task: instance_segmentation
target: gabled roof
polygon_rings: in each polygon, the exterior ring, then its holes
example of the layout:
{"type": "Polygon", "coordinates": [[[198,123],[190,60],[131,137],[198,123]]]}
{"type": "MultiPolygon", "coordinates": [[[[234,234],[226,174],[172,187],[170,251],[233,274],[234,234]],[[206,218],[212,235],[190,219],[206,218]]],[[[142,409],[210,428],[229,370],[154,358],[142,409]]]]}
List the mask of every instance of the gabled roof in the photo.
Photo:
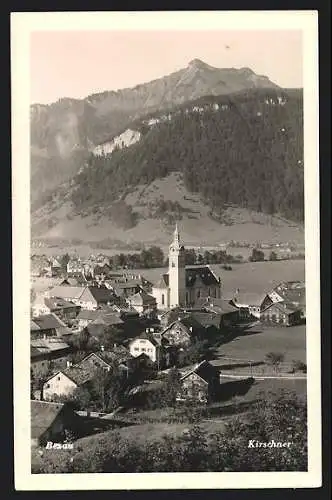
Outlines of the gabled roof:
{"type": "Polygon", "coordinates": [[[71,300],[75,299],[78,300],[82,296],[84,291],[85,291],[86,287],[82,286],[73,286],[63,285],[59,285],[50,290],[49,295],[50,297],[54,297],[67,299],[71,300]]]}
{"type": "Polygon", "coordinates": [[[218,370],[206,360],[203,360],[203,361],[197,364],[191,369],[184,374],[181,378],[181,380],[183,380],[189,376],[194,373],[198,375],[201,378],[208,383],[210,381],[215,378],[218,373],[218,370]]]}
{"type": "Polygon", "coordinates": [[[233,303],[237,305],[248,306],[260,306],[266,296],[266,294],[260,294],[249,292],[240,293],[241,293],[236,294],[233,299],[233,303]]]}
{"type": "Polygon", "coordinates": [[[219,282],[218,279],[208,265],[203,266],[186,266],[185,270],[186,278],[186,287],[190,287],[194,285],[197,279],[200,279],[205,286],[219,286],[219,282]]]}
{"type": "Polygon", "coordinates": [[[44,302],[47,307],[52,311],[52,310],[63,309],[69,309],[75,307],[77,307],[73,302],[67,301],[61,298],[51,297],[49,298],[45,297],[44,302]]]}
{"type": "Polygon", "coordinates": [[[229,302],[229,300],[221,298],[210,298],[208,301],[205,297],[204,299],[201,299],[198,303],[204,310],[214,312],[222,315],[234,312],[235,312],[239,309],[237,307],[229,302]]]}
{"type": "Polygon", "coordinates": [[[264,312],[273,307],[274,308],[278,309],[281,312],[285,314],[291,314],[297,311],[300,311],[300,307],[297,307],[290,303],[284,302],[279,302],[277,303],[273,303],[266,307],[262,312],[264,312]]]}
{"type": "Polygon", "coordinates": [[[192,313],[192,315],[202,326],[206,328],[210,326],[214,326],[219,329],[221,322],[221,314],[220,314],[213,312],[200,311],[196,311],[192,313]]]}
{"type": "Polygon", "coordinates": [[[58,375],[60,373],[62,373],[75,383],[78,386],[82,385],[87,382],[93,379],[95,375],[95,371],[92,367],[88,366],[83,367],[77,366],[74,366],[67,368],[64,370],[60,371],[48,379],[49,380],[54,377],[58,375]]]}
{"type": "Polygon", "coordinates": [[[41,329],[37,323],[32,320],[30,322],[30,331],[37,331],[41,329]]]}
{"type": "Polygon", "coordinates": [[[41,354],[49,354],[52,352],[54,352],[66,350],[70,351],[70,346],[65,342],[64,342],[57,337],[41,339],[31,339],[30,343],[31,351],[31,357],[37,356],[41,354]]]}
{"type": "Polygon", "coordinates": [[[31,400],[30,406],[31,412],[31,438],[39,438],[43,435],[46,430],[50,428],[53,423],[58,416],[63,410],[66,405],[58,403],[54,403],[43,401],[31,400]]]}
{"type": "Polygon", "coordinates": [[[164,273],[166,274],[162,274],[157,282],[152,286],[155,288],[162,288],[160,289],[168,288],[169,284],[169,277],[168,273],[164,273]]]}
{"type": "Polygon", "coordinates": [[[127,302],[128,300],[131,304],[140,305],[148,305],[152,304],[155,305],[156,301],[155,297],[154,297],[143,290],[127,298],[127,302]]]}
{"type": "Polygon", "coordinates": [[[46,330],[63,328],[67,328],[65,324],[53,313],[42,315],[41,316],[34,318],[33,317],[33,322],[38,325],[39,329],[42,330],[46,330]]]}
{"type": "MultiPolygon", "coordinates": [[[[105,303],[113,299],[114,298],[114,294],[107,288],[102,286],[98,287],[99,286],[88,286],[85,291],[84,295],[88,292],[90,293],[97,303],[101,303],[101,302],[105,303]]],[[[83,296],[81,300],[84,300],[83,296]]]]}
{"type": "Polygon", "coordinates": [[[158,346],[159,344],[159,343],[156,338],[152,335],[152,333],[144,331],[139,335],[138,335],[130,342],[131,344],[134,340],[143,339],[149,340],[154,346],[158,346]]]}

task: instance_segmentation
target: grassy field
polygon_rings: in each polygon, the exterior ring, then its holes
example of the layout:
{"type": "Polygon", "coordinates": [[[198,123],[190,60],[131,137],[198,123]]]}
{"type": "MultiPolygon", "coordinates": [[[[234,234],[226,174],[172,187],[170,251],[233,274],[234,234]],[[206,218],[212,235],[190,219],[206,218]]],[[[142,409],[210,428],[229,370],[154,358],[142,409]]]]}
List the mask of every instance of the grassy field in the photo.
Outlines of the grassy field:
{"type": "Polygon", "coordinates": [[[300,325],[292,327],[264,327],[260,324],[253,326],[248,332],[220,346],[216,350],[216,356],[213,362],[217,367],[226,362],[225,358],[230,358],[257,361],[263,361],[267,352],[282,352],[285,356],[285,362],[290,362],[293,360],[300,360],[306,363],[306,332],[305,325],[300,325]]]}
{"type": "MultiPolygon", "coordinates": [[[[221,265],[211,265],[212,270],[221,277],[222,285],[222,293],[233,293],[237,288],[242,292],[262,293],[270,291],[273,287],[283,281],[291,281],[304,280],[305,274],[305,260],[286,260],[284,261],[274,261],[237,264],[232,264],[232,271],[225,271],[221,265]]],[[[160,274],[167,272],[167,268],[156,268],[154,269],[146,269],[136,270],[135,273],[140,273],[152,282],[156,282],[159,278],[160,274]]]]}

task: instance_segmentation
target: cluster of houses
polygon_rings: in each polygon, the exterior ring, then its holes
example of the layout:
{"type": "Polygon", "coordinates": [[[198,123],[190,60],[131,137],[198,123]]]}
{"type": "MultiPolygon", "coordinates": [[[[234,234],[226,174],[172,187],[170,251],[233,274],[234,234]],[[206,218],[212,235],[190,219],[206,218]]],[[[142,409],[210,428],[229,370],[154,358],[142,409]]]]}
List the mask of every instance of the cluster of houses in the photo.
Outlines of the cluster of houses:
{"type": "MultiPolygon", "coordinates": [[[[242,321],[259,321],[287,326],[301,322],[305,317],[305,285],[301,282],[290,282],[281,284],[263,296],[240,293],[239,289],[230,297],[221,296],[221,281],[208,266],[185,266],[183,245],[176,227],[169,251],[169,269],[154,285],[140,275],[116,274],[105,262],[94,266],[92,279],[88,280],[74,268],[52,288],[43,294],[36,296],[31,306],[31,372],[33,377],[41,379],[41,385],[34,395],[32,415],[45,411],[47,415],[54,415],[55,422],[66,413],[58,402],[61,398],[70,396],[77,388],[88,386],[101,369],[110,372],[116,365],[124,377],[135,379],[135,373],[152,372],[157,374],[173,366],[183,366],[187,351],[195,342],[206,339],[237,325],[242,321]],[[82,332],[95,341],[96,348],[74,363],[75,340],[81,336],[82,332]]],[[[218,370],[205,360],[190,367],[185,367],[182,373],[178,401],[193,398],[201,402],[209,402],[218,391],[219,377],[218,370]]]]}

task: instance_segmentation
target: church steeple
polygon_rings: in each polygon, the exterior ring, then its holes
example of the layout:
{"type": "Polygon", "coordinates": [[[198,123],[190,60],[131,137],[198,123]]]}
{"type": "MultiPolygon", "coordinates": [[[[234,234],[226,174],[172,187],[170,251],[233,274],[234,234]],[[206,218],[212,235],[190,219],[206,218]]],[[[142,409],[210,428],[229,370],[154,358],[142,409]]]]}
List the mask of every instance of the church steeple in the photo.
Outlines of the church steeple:
{"type": "Polygon", "coordinates": [[[169,248],[169,277],[170,299],[170,307],[181,306],[185,304],[185,250],[180,240],[180,236],[177,223],[173,235],[173,239],[169,248]]]}

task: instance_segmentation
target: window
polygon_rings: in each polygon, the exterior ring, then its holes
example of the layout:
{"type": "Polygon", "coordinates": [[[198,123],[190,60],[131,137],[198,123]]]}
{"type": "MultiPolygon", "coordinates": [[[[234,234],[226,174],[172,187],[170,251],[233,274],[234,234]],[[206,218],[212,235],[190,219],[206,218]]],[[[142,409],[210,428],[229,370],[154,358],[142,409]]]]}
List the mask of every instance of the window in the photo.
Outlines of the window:
{"type": "Polygon", "coordinates": [[[47,383],[46,388],[50,388],[50,384],[48,384],[47,383]]]}
{"type": "Polygon", "coordinates": [[[217,298],[217,291],[215,287],[214,291],[214,295],[213,293],[214,298],[217,298]]]}
{"type": "Polygon", "coordinates": [[[200,298],[200,290],[198,290],[197,293],[197,298],[200,298]]]}
{"type": "Polygon", "coordinates": [[[61,379],[60,375],[59,377],[58,375],[57,380],[60,381],[61,379]]]}
{"type": "Polygon", "coordinates": [[[139,351],[139,348],[138,347],[134,347],[134,351],[139,351]]]}
{"type": "Polygon", "coordinates": [[[165,303],[165,296],[166,295],[162,294],[162,305],[166,304],[165,303]]]}
{"type": "Polygon", "coordinates": [[[144,352],[146,352],[146,348],[144,348],[140,349],[144,352]]]}

